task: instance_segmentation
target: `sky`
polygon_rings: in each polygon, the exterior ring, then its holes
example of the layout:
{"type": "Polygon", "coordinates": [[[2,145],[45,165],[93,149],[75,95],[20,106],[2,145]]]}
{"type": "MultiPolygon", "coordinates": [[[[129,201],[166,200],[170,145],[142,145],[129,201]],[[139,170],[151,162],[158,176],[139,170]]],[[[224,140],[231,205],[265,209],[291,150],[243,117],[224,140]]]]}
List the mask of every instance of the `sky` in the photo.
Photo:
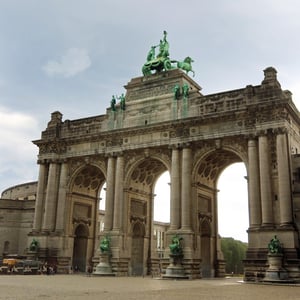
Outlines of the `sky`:
{"type": "Polygon", "coordinates": [[[145,62],[150,46],[157,44],[162,37],[162,31],[167,30],[170,47],[170,58],[180,60],[187,56],[193,57],[194,80],[201,86],[203,95],[242,88],[249,84],[258,85],[263,79],[263,71],[266,67],[273,66],[278,70],[278,79],[283,89],[291,90],[296,105],[300,107],[300,38],[300,2],[296,0],[183,0],[118,0],[0,0],[0,181],[0,191],[21,183],[37,180],[38,173],[37,158],[38,148],[30,142],[40,138],[41,131],[45,129],[50,118],[51,113],[58,110],[63,114],[63,119],[75,119],[105,114],[112,95],[119,95],[125,92],[124,86],[133,78],[142,75],[141,68],[145,62]]]}

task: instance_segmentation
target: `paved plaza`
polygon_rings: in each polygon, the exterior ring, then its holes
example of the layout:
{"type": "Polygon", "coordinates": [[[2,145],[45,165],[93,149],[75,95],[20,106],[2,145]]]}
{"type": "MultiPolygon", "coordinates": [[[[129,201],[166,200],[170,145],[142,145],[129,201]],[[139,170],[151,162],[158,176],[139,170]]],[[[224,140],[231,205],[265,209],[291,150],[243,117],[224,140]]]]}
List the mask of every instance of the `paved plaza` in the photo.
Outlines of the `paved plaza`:
{"type": "Polygon", "coordinates": [[[292,285],[281,286],[277,285],[247,284],[243,283],[237,278],[222,279],[180,280],[169,280],[155,279],[147,277],[88,277],[84,275],[22,275],[4,275],[0,277],[0,300],[25,300],[40,299],[55,300],[53,299],[74,300],[80,299],[89,300],[149,300],[162,299],[166,300],[221,299],[245,300],[249,299],[262,300],[274,300],[279,299],[281,300],[300,299],[300,286],[292,285]]]}

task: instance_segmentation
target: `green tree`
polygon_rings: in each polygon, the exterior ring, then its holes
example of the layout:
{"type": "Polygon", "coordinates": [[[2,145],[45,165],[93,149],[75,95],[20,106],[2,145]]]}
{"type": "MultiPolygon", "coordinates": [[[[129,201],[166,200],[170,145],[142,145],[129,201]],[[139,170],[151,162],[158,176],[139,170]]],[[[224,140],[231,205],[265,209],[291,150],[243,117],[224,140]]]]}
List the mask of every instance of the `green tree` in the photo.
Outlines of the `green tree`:
{"type": "Polygon", "coordinates": [[[221,249],[223,253],[226,263],[225,267],[226,273],[242,274],[243,272],[243,259],[245,259],[246,252],[247,248],[247,244],[232,238],[222,238],[221,241],[221,249]]]}

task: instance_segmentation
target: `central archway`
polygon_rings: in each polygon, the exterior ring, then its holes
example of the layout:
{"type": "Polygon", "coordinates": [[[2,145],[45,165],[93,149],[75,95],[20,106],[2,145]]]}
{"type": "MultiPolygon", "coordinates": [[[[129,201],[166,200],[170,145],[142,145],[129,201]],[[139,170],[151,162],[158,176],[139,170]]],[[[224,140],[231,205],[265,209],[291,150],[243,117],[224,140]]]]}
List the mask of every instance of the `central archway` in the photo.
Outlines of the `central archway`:
{"type": "Polygon", "coordinates": [[[153,237],[154,227],[154,200],[155,196],[154,191],[155,185],[161,174],[168,170],[166,162],[160,157],[150,157],[138,159],[136,163],[133,164],[131,171],[128,176],[129,178],[128,187],[128,205],[130,218],[128,225],[131,230],[131,247],[130,262],[132,275],[143,275],[150,274],[154,265],[153,261],[157,259],[158,256],[156,246],[156,242],[153,237]]]}

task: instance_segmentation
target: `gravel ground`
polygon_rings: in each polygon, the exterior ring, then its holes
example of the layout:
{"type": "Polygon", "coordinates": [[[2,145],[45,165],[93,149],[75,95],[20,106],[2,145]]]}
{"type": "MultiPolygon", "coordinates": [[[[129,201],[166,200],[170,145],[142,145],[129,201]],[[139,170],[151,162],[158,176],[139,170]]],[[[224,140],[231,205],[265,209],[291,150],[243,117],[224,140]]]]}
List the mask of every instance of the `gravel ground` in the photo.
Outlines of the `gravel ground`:
{"type": "Polygon", "coordinates": [[[50,300],[58,299],[67,300],[75,300],[79,299],[90,300],[154,300],[158,299],[171,300],[202,300],[218,299],[245,300],[251,299],[260,300],[279,300],[300,299],[300,285],[278,285],[246,284],[241,282],[239,278],[219,279],[183,280],[172,280],[135,277],[91,277],[76,274],[74,275],[0,275],[0,300],[27,300],[31,299],[50,300]]]}

